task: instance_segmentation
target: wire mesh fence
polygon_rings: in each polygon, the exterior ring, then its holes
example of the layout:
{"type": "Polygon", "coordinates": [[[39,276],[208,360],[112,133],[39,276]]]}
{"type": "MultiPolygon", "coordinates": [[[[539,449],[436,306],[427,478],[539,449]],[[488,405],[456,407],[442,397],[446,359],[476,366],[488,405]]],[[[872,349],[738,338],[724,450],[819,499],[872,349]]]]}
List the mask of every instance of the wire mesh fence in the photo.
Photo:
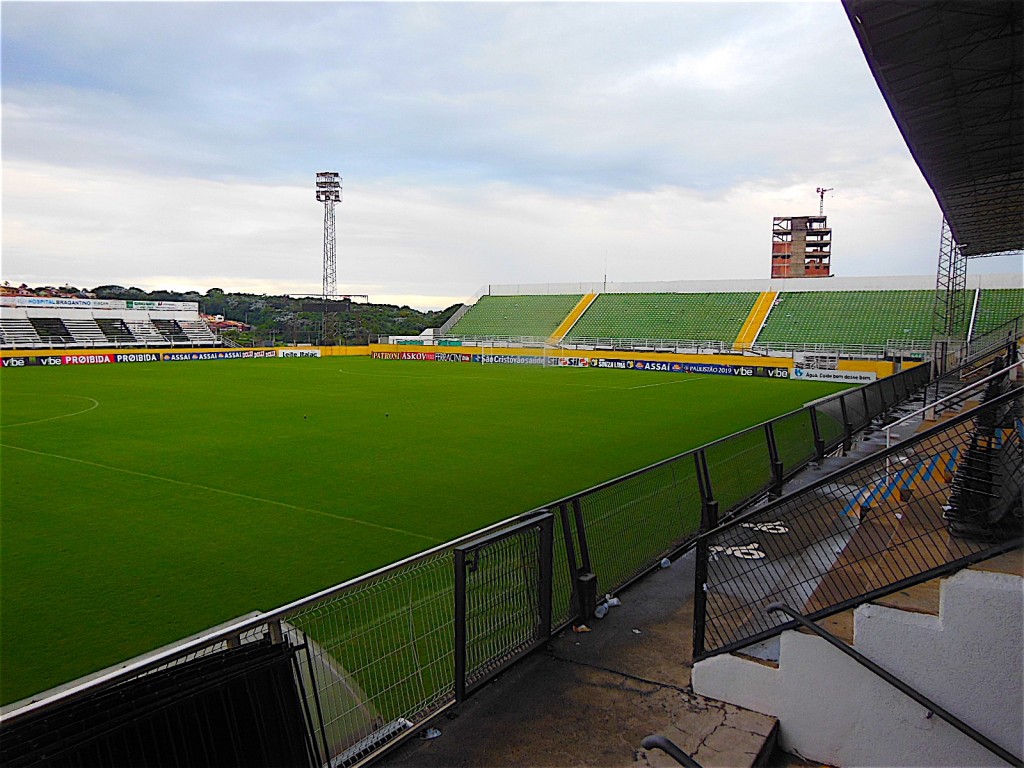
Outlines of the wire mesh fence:
{"type": "Polygon", "coordinates": [[[444,550],[377,576],[286,616],[298,639],[309,644],[308,683],[312,708],[318,712],[317,722],[327,754],[338,765],[348,765],[388,740],[453,700],[453,563],[451,550],[444,550]]]}
{"type": "Polygon", "coordinates": [[[974,357],[983,352],[1004,345],[1013,344],[1024,335],[1024,316],[1018,316],[1007,321],[985,333],[977,335],[970,340],[965,351],[968,357],[974,357]]]}
{"type": "Polygon", "coordinates": [[[708,492],[717,502],[723,513],[731,510],[746,501],[753,499],[767,491],[774,481],[771,452],[766,431],[763,427],[748,430],[715,442],[703,448],[710,484],[708,492]]]}
{"type": "Polygon", "coordinates": [[[239,766],[318,765],[309,717],[297,684],[297,657],[301,650],[273,640],[268,624],[245,631],[244,643],[238,635],[180,655],[170,661],[143,668],[108,685],[94,685],[77,696],[33,710],[13,723],[6,723],[0,743],[0,764],[7,766],[70,766],[93,765],[118,766],[191,766],[210,765],[239,766]]]}
{"type": "Polygon", "coordinates": [[[691,452],[582,495],[578,499],[583,535],[580,540],[590,558],[586,568],[598,576],[597,587],[604,592],[610,592],[620,588],[657,563],[675,547],[699,531],[701,519],[701,493],[698,485],[694,454],[691,452]]]}
{"type": "Polygon", "coordinates": [[[524,523],[455,549],[455,694],[460,702],[471,691],[488,680],[518,656],[531,650],[549,637],[551,620],[551,584],[552,516],[546,513],[524,523]]]}
{"type": "Polygon", "coordinates": [[[772,435],[778,459],[781,463],[784,474],[789,475],[816,458],[818,447],[816,440],[814,411],[807,408],[779,418],[771,423],[772,435]]]}
{"type": "Polygon", "coordinates": [[[993,345],[979,349],[977,353],[931,380],[925,390],[925,404],[939,403],[938,412],[949,408],[949,404],[941,403],[952,394],[970,392],[969,387],[999,369],[1018,360],[1019,356],[1017,343],[1012,340],[1008,342],[1000,336],[995,336],[993,345]]]}
{"type": "MultiPolygon", "coordinates": [[[[691,542],[714,521],[707,513],[713,508],[723,520],[760,498],[792,472],[842,442],[898,400],[912,395],[927,381],[927,365],[900,372],[891,383],[847,391],[745,431],[563,499],[262,616],[254,617],[92,682],[82,684],[3,719],[3,747],[38,755],[47,738],[11,739],[19,724],[32,724],[93,695],[130,688],[170,670],[211,670],[240,649],[270,646],[285,650],[286,663],[276,667],[278,704],[259,717],[278,717],[279,726],[263,728],[276,739],[290,738],[290,748],[310,764],[343,768],[359,765],[419,729],[512,661],[572,622],[589,619],[596,591],[614,593],[691,542]]],[[[849,534],[853,515],[847,514],[814,534],[815,518],[809,516],[787,541],[812,535],[819,550],[849,534]]],[[[757,553],[781,546],[771,528],[740,527],[730,536],[759,535],[757,553]]],[[[259,729],[243,716],[249,710],[239,704],[241,730],[230,738],[260,743],[259,729]]],[[[713,644],[731,641],[725,628],[739,613],[713,623],[713,644]]],[[[743,547],[751,543],[723,535],[715,547],[743,547]]],[[[268,764],[251,754],[248,765],[273,764],[275,752],[267,746],[268,764]]],[[[184,762],[168,764],[204,764],[183,747],[184,762]]],[[[177,736],[186,741],[196,736],[183,724],[177,736]]],[[[737,600],[729,589],[722,589],[714,599],[737,600]]],[[[212,685],[225,678],[207,673],[212,685]]],[[[68,735],[67,744],[89,734],[68,735]]],[[[152,764],[138,758],[129,764],[152,764]]],[[[193,722],[177,714],[178,723],[193,722]]]]}
{"type": "Polygon", "coordinates": [[[1021,489],[1024,484],[1024,428],[1021,421],[1022,390],[1017,388],[970,412],[954,418],[798,492],[739,517],[702,538],[698,557],[705,559],[706,575],[696,594],[703,620],[695,644],[695,659],[744,646],[777,633],[788,620],[764,612],[772,602],[782,602],[815,619],[843,610],[873,595],[880,595],[1008,547],[1021,545],[1021,489]]]}

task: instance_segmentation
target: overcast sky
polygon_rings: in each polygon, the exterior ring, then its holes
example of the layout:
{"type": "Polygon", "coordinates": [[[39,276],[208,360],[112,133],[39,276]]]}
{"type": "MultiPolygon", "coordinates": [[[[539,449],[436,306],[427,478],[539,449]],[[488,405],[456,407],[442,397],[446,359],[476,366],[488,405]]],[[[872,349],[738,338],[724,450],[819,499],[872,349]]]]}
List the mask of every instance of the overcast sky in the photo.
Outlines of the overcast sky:
{"type": "Polygon", "coordinates": [[[839,1],[822,3],[92,3],[2,3],[3,278],[14,284],[122,285],[153,289],[320,293],[323,261],[323,207],[313,195],[315,172],[332,169],[343,176],[344,200],[336,209],[338,291],[427,310],[470,298],[488,284],[593,281],[627,281],[768,277],[772,216],[817,213],[816,186],[834,187],[824,203],[833,233],[833,272],[841,276],[935,274],[942,215],[885,106],[839,1]]]}

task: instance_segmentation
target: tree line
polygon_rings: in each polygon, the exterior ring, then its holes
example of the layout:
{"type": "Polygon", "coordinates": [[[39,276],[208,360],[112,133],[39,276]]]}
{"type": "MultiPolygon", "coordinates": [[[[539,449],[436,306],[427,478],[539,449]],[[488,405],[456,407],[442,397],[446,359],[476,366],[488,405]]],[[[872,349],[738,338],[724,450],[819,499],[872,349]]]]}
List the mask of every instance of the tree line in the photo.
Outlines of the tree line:
{"type": "MultiPolygon", "coordinates": [[[[201,313],[208,315],[221,315],[226,319],[245,324],[249,329],[224,329],[221,334],[245,346],[269,346],[283,344],[324,344],[322,314],[318,312],[304,312],[302,307],[318,300],[307,298],[296,298],[286,295],[265,295],[227,292],[219,288],[211,288],[202,294],[196,291],[180,292],[163,290],[147,291],[134,287],[103,285],[89,291],[75,292],[101,299],[149,301],[197,302],[201,313]]],[[[420,311],[407,306],[352,302],[349,311],[337,315],[338,336],[337,344],[364,345],[390,335],[417,335],[427,328],[439,327],[456,312],[461,305],[456,304],[439,311],[420,311]]]]}

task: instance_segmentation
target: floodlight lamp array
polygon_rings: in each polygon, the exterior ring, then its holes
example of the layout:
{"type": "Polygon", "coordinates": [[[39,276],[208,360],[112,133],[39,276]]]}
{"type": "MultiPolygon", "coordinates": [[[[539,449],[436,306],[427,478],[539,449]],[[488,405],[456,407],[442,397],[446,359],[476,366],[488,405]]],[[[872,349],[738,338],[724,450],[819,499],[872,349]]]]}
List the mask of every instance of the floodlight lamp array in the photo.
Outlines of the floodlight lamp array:
{"type": "Polygon", "coordinates": [[[316,198],[318,202],[341,202],[342,198],[342,192],[341,179],[338,173],[334,172],[318,172],[316,175],[316,198]]]}

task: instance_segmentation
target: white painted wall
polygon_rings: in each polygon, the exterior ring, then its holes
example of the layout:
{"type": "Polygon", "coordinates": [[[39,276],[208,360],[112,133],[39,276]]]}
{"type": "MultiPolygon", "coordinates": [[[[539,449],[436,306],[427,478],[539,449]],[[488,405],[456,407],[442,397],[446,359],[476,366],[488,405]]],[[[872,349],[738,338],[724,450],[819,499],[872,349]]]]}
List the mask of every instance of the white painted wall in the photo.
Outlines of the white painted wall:
{"type": "Polygon", "coordinates": [[[61,308],[43,308],[35,307],[29,308],[0,306],[0,318],[7,319],[21,319],[37,317],[55,317],[65,319],[79,319],[84,318],[103,319],[108,318],[137,321],[144,321],[148,319],[166,319],[196,321],[200,319],[198,311],[185,309],[170,310],[134,309],[88,310],[61,308]]]}
{"type": "MultiPolygon", "coordinates": [[[[665,292],[690,293],[721,292],[760,292],[769,290],[783,292],[876,290],[935,290],[937,278],[933,275],[915,276],[841,277],[818,278],[766,279],[638,282],[594,282],[492,285],[487,288],[491,295],[555,295],[560,294],[665,292]]],[[[1022,288],[1022,276],[1018,274],[980,274],[967,276],[967,288],[1022,288]]]]}
{"type": "MultiPolygon", "coordinates": [[[[814,635],[788,631],[781,636],[778,670],[727,654],[696,663],[692,676],[694,692],[778,717],[782,747],[812,760],[839,766],[966,766],[1003,765],[1001,760],[937,717],[928,718],[925,709],[814,635]]],[[[940,617],[918,614],[872,605],[860,606],[855,613],[855,648],[1012,753],[1024,755],[1024,657],[1022,651],[1024,580],[1018,576],[965,570],[942,582],[940,617]]]]}

